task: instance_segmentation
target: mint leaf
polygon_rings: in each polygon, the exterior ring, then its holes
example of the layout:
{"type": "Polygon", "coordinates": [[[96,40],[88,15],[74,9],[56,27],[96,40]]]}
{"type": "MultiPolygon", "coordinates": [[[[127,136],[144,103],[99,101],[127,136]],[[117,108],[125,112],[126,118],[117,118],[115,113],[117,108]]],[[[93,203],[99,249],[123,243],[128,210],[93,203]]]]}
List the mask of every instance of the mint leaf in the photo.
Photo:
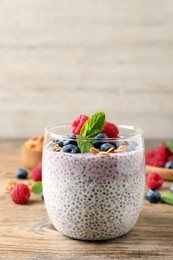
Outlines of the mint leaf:
{"type": "Polygon", "coordinates": [[[91,147],[93,147],[93,146],[90,139],[89,141],[89,138],[92,138],[98,134],[101,133],[105,123],[105,113],[103,112],[97,112],[88,119],[84,124],[81,130],[79,135],[77,135],[77,143],[79,148],[82,154],[83,153],[88,152],[91,147]],[[88,141],[87,139],[88,137],[88,141]]]}
{"type": "Polygon", "coordinates": [[[105,113],[103,112],[98,112],[96,113],[89,118],[84,124],[80,132],[80,135],[84,137],[90,136],[88,137],[93,137],[101,132],[103,128],[105,121],[105,113]]]}
{"type": "Polygon", "coordinates": [[[80,149],[81,153],[83,153],[88,152],[91,147],[93,147],[93,145],[87,140],[79,140],[81,141],[77,141],[79,149],[80,149]]]}
{"type": "Polygon", "coordinates": [[[40,181],[36,182],[31,188],[31,192],[36,194],[40,194],[42,191],[42,182],[40,181]]]}
{"type": "Polygon", "coordinates": [[[168,191],[169,192],[165,192],[161,194],[161,201],[162,201],[169,204],[173,205],[173,193],[168,191]]]}
{"type": "Polygon", "coordinates": [[[166,142],[166,144],[168,148],[170,151],[171,152],[173,153],[173,140],[169,140],[171,141],[166,142]]]}

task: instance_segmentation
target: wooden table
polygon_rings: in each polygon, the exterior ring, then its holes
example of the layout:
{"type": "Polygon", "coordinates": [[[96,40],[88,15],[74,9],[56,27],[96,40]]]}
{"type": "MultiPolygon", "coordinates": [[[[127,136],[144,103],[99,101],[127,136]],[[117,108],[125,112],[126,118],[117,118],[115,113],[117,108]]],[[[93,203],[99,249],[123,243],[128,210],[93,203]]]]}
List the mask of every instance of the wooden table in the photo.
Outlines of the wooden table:
{"type": "MultiPolygon", "coordinates": [[[[48,260],[65,259],[73,260],[80,259],[84,260],[122,259],[173,259],[173,206],[165,204],[151,204],[144,200],[142,213],[135,227],[127,234],[119,238],[107,241],[97,242],[87,242],[74,240],[59,234],[50,223],[45,209],[44,202],[36,195],[32,195],[29,205],[18,205],[13,203],[10,198],[9,194],[3,194],[8,181],[13,177],[2,172],[10,170],[13,171],[21,166],[20,159],[20,147],[23,140],[1,140],[0,143],[0,260],[7,259],[11,260],[26,259],[48,260]]],[[[147,148],[155,146],[159,142],[147,141],[147,148]]],[[[162,190],[165,190],[172,184],[166,181],[162,190]]]]}

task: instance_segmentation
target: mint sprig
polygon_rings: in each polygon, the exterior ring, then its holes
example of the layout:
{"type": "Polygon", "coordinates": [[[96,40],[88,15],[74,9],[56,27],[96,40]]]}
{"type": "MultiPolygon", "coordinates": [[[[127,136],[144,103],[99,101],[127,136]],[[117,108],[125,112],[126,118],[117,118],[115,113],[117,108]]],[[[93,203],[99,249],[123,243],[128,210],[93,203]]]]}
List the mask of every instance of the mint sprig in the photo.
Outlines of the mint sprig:
{"type": "Polygon", "coordinates": [[[42,181],[39,181],[35,183],[31,188],[32,189],[30,189],[32,193],[39,194],[42,192],[42,181]]]}
{"type": "MultiPolygon", "coordinates": [[[[91,147],[93,147],[92,143],[88,140],[82,140],[78,139],[77,142],[79,148],[82,154],[83,153],[88,152],[89,151],[91,147]]],[[[82,136],[79,137],[82,138],[82,136]]]]}
{"type": "Polygon", "coordinates": [[[165,192],[161,194],[161,201],[169,204],[173,205],[173,193],[168,191],[169,192],[165,192]]]}
{"type": "Polygon", "coordinates": [[[166,144],[168,148],[170,151],[171,152],[173,153],[173,140],[169,140],[171,141],[166,142],[166,144]]]}
{"type": "Polygon", "coordinates": [[[78,146],[82,154],[83,153],[88,152],[91,147],[93,147],[93,146],[90,140],[88,140],[86,139],[92,138],[101,132],[104,126],[105,122],[105,113],[103,112],[97,112],[88,119],[84,124],[81,130],[79,135],[77,135],[77,140],[78,146]]]}

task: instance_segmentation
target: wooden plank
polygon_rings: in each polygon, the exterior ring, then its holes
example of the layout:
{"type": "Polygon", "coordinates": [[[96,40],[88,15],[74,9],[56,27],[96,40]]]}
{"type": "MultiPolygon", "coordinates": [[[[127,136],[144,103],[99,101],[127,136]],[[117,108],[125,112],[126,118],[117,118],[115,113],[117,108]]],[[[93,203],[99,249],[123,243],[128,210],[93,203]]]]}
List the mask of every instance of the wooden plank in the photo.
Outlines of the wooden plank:
{"type": "MultiPolygon", "coordinates": [[[[12,177],[3,173],[4,170],[14,170],[20,166],[20,147],[23,142],[22,140],[1,140],[0,161],[1,159],[0,170],[0,259],[28,259],[36,260],[47,259],[66,259],[73,260],[77,259],[87,260],[91,259],[95,260],[102,259],[106,260],[111,259],[172,259],[173,253],[173,228],[172,221],[173,207],[166,204],[151,204],[144,200],[142,213],[137,223],[131,232],[120,238],[107,241],[95,242],[87,242],[71,239],[61,235],[55,230],[49,221],[44,205],[40,198],[35,195],[31,195],[31,202],[27,205],[22,206],[13,204],[8,195],[3,193],[5,187],[8,181],[12,177]]],[[[157,140],[155,142],[151,141],[146,141],[148,150],[154,147],[161,141],[157,140]]],[[[162,190],[166,190],[171,182],[165,182],[162,190]]]]}

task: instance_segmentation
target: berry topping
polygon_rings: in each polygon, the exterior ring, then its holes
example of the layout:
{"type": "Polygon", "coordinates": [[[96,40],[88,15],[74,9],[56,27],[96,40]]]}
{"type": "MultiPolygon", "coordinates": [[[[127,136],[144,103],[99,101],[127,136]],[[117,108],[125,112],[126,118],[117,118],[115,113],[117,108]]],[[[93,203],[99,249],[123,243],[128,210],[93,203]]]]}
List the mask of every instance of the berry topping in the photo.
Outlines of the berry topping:
{"type": "Polygon", "coordinates": [[[61,152],[70,153],[74,154],[75,153],[80,153],[80,150],[76,145],[70,144],[63,146],[61,150],[61,152]]]}
{"type": "Polygon", "coordinates": [[[113,144],[109,143],[103,143],[100,147],[100,151],[104,151],[107,152],[110,148],[114,148],[115,150],[115,146],[113,144]]]}
{"type": "Polygon", "coordinates": [[[72,133],[76,135],[76,134],[80,134],[80,132],[84,124],[89,117],[86,115],[80,115],[72,122],[71,127],[72,133]]]}
{"type": "Polygon", "coordinates": [[[156,173],[150,173],[146,178],[146,183],[148,187],[148,188],[153,189],[158,189],[162,186],[163,182],[163,179],[156,173]]]}
{"type": "Polygon", "coordinates": [[[76,136],[77,135],[69,135],[68,137],[69,139],[64,140],[63,144],[64,146],[70,144],[76,145],[77,147],[76,136]]]}
{"type": "Polygon", "coordinates": [[[96,139],[107,139],[108,137],[106,134],[102,133],[101,133],[97,135],[93,138],[96,139]]]}
{"type": "Polygon", "coordinates": [[[16,185],[11,192],[11,197],[14,202],[18,204],[27,204],[29,200],[30,194],[30,190],[27,185],[20,183],[16,185]]]}
{"type": "Polygon", "coordinates": [[[31,174],[31,178],[35,181],[41,181],[42,179],[42,169],[38,164],[38,166],[32,169],[31,174]]]}
{"type": "Polygon", "coordinates": [[[161,197],[159,191],[150,189],[150,191],[149,189],[146,195],[146,198],[149,202],[154,203],[158,203],[160,201],[161,197]]]}
{"type": "Polygon", "coordinates": [[[173,169],[173,161],[169,161],[165,164],[165,168],[169,169],[173,169]]]}
{"type": "Polygon", "coordinates": [[[63,147],[63,141],[59,140],[54,140],[56,141],[52,141],[49,145],[49,147],[52,147],[56,145],[59,145],[59,147],[63,147]]]}
{"type": "Polygon", "coordinates": [[[97,141],[95,141],[92,143],[95,148],[100,149],[101,144],[102,146],[102,142],[100,142],[100,140],[105,139],[109,138],[108,137],[106,134],[102,133],[99,134],[94,137],[95,140],[99,140],[97,141]]]}
{"type": "Polygon", "coordinates": [[[28,175],[28,172],[24,169],[20,169],[22,168],[18,169],[17,169],[15,173],[16,178],[21,179],[26,179],[28,175]]]}
{"type": "Polygon", "coordinates": [[[118,136],[119,132],[119,131],[118,127],[114,124],[109,122],[105,122],[105,124],[103,128],[102,133],[104,133],[110,138],[116,138],[118,136]]]}

